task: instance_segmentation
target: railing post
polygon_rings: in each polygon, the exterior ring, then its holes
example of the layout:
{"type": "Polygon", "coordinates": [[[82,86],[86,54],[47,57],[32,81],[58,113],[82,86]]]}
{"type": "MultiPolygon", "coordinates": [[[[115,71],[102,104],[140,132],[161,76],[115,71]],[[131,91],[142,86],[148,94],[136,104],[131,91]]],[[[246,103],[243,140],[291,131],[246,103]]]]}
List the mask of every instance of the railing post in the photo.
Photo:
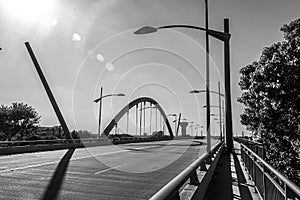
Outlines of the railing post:
{"type": "Polygon", "coordinates": [[[207,171],[206,163],[204,162],[202,162],[200,166],[200,170],[203,171],[207,171]]]}
{"type": "Polygon", "coordinates": [[[199,181],[196,170],[195,170],[191,173],[190,178],[190,183],[191,185],[195,185],[195,186],[199,185],[200,182],[199,181]]]}
{"type": "MultiPolygon", "coordinates": [[[[256,159],[253,155],[251,159],[253,161],[251,162],[252,168],[252,172],[253,170],[252,176],[254,184],[255,186],[256,184],[256,166],[255,165],[256,159]]],[[[255,194],[257,192],[255,187],[254,190],[255,194]]]]}
{"type": "Polygon", "coordinates": [[[266,174],[265,176],[266,170],[264,164],[263,166],[263,200],[266,200],[266,196],[267,194],[266,191],[267,193],[266,188],[266,174]]]}
{"type": "Polygon", "coordinates": [[[167,199],[171,200],[180,200],[180,195],[178,190],[176,190],[176,192],[167,199]]]}
{"type": "Polygon", "coordinates": [[[284,184],[284,188],[285,192],[284,190],[285,194],[285,200],[293,200],[295,196],[292,190],[288,187],[286,183],[284,184]]]}

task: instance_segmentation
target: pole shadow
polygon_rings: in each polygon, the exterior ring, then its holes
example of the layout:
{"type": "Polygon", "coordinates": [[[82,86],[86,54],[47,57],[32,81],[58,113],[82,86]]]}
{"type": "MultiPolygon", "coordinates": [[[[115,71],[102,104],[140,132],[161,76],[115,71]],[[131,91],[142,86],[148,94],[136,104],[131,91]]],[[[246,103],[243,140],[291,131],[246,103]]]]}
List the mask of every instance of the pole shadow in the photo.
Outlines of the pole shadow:
{"type": "Polygon", "coordinates": [[[57,198],[61,188],[66,172],[71,158],[75,150],[74,147],[73,149],[69,149],[60,161],[44,193],[42,198],[40,199],[45,200],[54,200],[57,198]]]}

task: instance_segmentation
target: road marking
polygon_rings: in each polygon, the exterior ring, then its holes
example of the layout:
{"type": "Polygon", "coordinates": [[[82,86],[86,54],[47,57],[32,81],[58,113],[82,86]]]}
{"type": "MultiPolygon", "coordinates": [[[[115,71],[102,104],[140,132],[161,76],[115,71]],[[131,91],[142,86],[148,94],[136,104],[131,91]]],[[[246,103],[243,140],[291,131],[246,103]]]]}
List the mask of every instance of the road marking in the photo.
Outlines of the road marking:
{"type": "MultiPolygon", "coordinates": [[[[94,155],[84,156],[76,158],[71,158],[70,161],[73,161],[87,158],[92,157],[94,157],[108,155],[123,152],[128,152],[133,150],[136,149],[136,150],[145,149],[156,147],[158,146],[147,146],[145,147],[136,148],[129,150],[131,149],[125,149],[117,151],[104,153],[94,155]]],[[[47,165],[59,163],[60,161],[59,159],[58,161],[54,161],[50,162],[36,164],[24,166],[18,167],[2,170],[0,170],[0,174],[8,172],[12,172],[18,170],[22,170],[30,168],[39,167],[47,165]]],[[[181,143],[186,142],[188,141],[184,141],[172,142],[171,140],[170,144],[181,143]]],[[[167,144],[166,146],[168,146],[167,144]]]]}
{"type": "MultiPolygon", "coordinates": [[[[55,161],[43,163],[36,164],[24,166],[2,170],[1,169],[0,174],[7,172],[11,172],[17,170],[21,170],[30,168],[39,167],[51,164],[55,164],[60,162],[60,159],[59,161],[55,161]]],[[[122,152],[126,152],[131,151],[133,150],[124,149],[126,150],[121,150],[117,151],[104,153],[93,155],[86,156],[75,158],[70,159],[70,161],[78,160],[87,158],[92,157],[94,157],[108,155],[122,152]]],[[[154,147],[152,146],[148,147],[135,148],[138,150],[139,149],[144,149],[154,147]]]]}
{"type": "MultiPolygon", "coordinates": [[[[30,168],[39,167],[51,164],[55,164],[60,162],[60,160],[56,161],[55,161],[43,163],[36,164],[24,166],[2,170],[1,169],[0,174],[7,172],[9,172],[17,170],[21,170],[30,168]]],[[[70,159],[70,161],[78,160],[86,158],[99,156],[113,154],[127,151],[131,151],[129,150],[122,150],[118,151],[110,152],[99,154],[86,156],[75,158],[70,159]]]]}
{"type": "Polygon", "coordinates": [[[98,172],[93,173],[95,174],[99,174],[112,170],[124,165],[126,164],[120,164],[122,165],[117,165],[117,166],[106,169],[98,172]]]}

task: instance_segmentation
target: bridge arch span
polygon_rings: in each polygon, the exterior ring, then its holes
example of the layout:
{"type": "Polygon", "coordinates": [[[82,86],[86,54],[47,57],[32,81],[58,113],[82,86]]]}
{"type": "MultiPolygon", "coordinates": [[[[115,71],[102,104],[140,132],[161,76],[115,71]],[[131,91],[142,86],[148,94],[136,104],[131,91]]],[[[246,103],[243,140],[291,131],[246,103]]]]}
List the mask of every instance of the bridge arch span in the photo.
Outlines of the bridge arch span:
{"type": "Polygon", "coordinates": [[[139,103],[146,102],[152,103],[159,111],[163,118],[164,123],[165,123],[167,128],[169,132],[171,137],[174,137],[173,134],[171,127],[165,112],[162,108],[158,103],[158,102],[153,99],[149,97],[141,97],[139,98],[134,100],[124,107],[119,112],[112,120],[103,131],[102,135],[108,136],[111,131],[114,127],[125,114],[133,107],[139,104],[139,103]]]}

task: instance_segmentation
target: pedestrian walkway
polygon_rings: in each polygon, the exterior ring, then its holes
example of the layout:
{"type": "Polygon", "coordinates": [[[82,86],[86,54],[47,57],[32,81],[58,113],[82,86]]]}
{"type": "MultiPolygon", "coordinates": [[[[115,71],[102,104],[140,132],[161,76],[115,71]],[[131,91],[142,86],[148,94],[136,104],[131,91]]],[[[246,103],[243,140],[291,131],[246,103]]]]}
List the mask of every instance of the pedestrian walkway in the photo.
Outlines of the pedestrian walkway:
{"type": "Polygon", "coordinates": [[[240,146],[237,142],[234,145],[235,148],[233,153],[231,153],[224,151],[220,159],[215,171],[214,175],[207,191],[206,198],[208,200],[259,200],[260,198],[258,194],[255,190],[253,183],[249,178],[248,174],[245,169],[241,161],[240,155],[240,146]]]}

